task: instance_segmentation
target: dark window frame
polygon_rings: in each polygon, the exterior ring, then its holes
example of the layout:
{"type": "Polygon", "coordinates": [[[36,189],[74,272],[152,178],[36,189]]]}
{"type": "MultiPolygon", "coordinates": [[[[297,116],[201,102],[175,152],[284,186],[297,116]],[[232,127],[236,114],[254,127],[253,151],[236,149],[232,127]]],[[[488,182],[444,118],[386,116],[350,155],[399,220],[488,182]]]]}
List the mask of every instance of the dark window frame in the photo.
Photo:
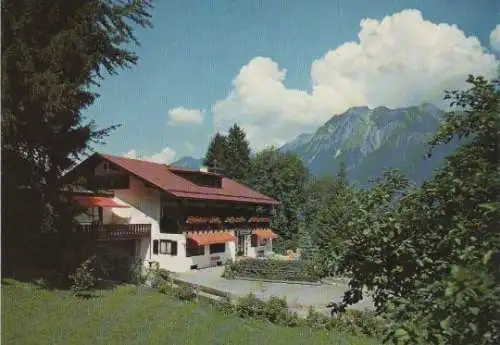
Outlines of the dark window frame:
{"type": "Polygon", "coordinates": [[[226,243],[215,243],[209,245],[209,254],[224,253],[225,253],[226,249],[226,243]]]}
{"type": "Polygon", "coordinates": [[[160,239],[159,242],[159,248],[158,253],[161,255],[167,255],[176,256],[177,254],[177,245],[178,247],[177,241],[170,240],[164,239],[160,239]],[[162,251],[162,243],[165,243],[165,251],[162,251]],[[170,243],[170,251],[169,248],[168,243],[170,243]]]}

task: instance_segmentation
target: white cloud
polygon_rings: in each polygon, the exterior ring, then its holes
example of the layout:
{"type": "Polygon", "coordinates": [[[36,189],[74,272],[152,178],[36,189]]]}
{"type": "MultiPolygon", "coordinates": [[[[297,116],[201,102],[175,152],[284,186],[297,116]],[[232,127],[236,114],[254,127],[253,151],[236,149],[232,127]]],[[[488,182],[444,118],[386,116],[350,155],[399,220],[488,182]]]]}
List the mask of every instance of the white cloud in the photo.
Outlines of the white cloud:
{"type": "Polygon", "coordinates": [[[122,155],[125,156],[123,157],[134,159],[139,159],[139,155],[135,149],[133,149],[129,151],[122,155]]]}
{"type": "Polygon", "coordinates": [[[467,74],[480,74],[487,77],[494,76],[498,63],[494,56],[486,52],[476,37],[468,37],[455,25],[433,23],[423,19],[419,10],[405,10],[379,20],[363,19],[360,24],[359,41],[345,43],[312,62],[311,73],[311,91],[286,88],[284,84],[287,71],[268,57],[255,57],[247,65],[243,66],[232,82],[233,88],[225,99],[216,102],[212,108],[216,130],[225,130],[235,122],[245,129],[254,150],[269,144],[279,144],[289,140],[297,135],[314,129],[334,115],[342,113],[350,107],[365,105],[372,107],[383,105],[390,107],[400,107],[429,102],[441,104],[444,90],[464,87],[467,74]]]}
{"type": "Polygon", "coordinates": [[[163,164],[168,164],[175,160],[176,155],[176,151],[175,151],[169,147],[165,147],[159,152],[155,153],[150,156],[140,154],[134,149],[131,150],[124,154],[124,157],[135,159],[139,159],[163,164]]]}
{"type": "Polygon", "coordinates": [[[500,24],[498,24],[492,31],[489,38],[490,40],[490,45],[492,49],[493,50],[500,54],[500,24]]]}
{"type": "Polygon", "coordinates": [[[204,116],[204,111],[197,109],[190,109],[182,107],[176,107],[168,111],[168,119],[169,117],[168,125],[175,126],[181,124],[202,124],[204,116]]]}
{"type": "Polygon", "coordinates": [[[187,141],[185,142],[184,143],[184,148],[186,152],[186,154],[191,154],[195,153],[196,149],[196,146],[192,143],[188,141],[187,141]]]}

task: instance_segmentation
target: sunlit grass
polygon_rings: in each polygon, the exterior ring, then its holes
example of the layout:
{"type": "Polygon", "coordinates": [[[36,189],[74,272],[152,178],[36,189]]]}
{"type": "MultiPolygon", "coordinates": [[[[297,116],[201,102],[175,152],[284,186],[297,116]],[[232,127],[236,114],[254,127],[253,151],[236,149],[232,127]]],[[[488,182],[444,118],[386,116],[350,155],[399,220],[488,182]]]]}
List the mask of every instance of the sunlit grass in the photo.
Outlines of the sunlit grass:
{"type": "Polygon", "coordinates": [[[230,345],[259,344],[349,344],[356,345],[375,344],[376,342],[363,336],[350,336],[338,332],[316,331],[306,328],[290,328],[277,326],[265,321],[257,320],[244,320],[234,315],[225,315],[219,312],[210,304],[203,301],[184,303],[155,291],[139,289],[134,286],[122,286],[112,290],[98,291],[97,297],[86,299],[76,298],[68,291],[49,291],[33,285],[5,279],[2,283],[2,344],[52,344],[156,344],[189,345],[226,344],[230,345]]]}

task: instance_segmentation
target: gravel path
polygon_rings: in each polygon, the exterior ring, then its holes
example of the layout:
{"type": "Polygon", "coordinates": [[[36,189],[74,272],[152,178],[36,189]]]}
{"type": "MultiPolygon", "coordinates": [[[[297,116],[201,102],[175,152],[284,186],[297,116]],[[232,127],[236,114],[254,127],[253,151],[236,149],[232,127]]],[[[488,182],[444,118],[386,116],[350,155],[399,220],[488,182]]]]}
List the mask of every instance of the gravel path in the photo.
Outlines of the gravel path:
{"type": "MultiPolygon", "coordinates": [[[[195,271],[176,274],[177,277],[183,281],[200,285],[205,286],[229,293],[236,297],[244,296],[252,292],[258,297],[265,300],[273,296],[285,297],[291,309],[296,311],[302,315],[307,314],[307,309],[312,306],[319,311],[327,312],[325,305],[329,303],[333,300],[340,302],[347,287],[344,283],[338,283],[334,285],[327,284],[323,285],[309,285],[265,282],[241,280],[230,280],[221,277],[224,267],[214,267],[195,271]]],[[[350,308],[361,310],[368,309],[373,309],[373,305],[370,299],[366,298],[354,306],[350,308]]]]}

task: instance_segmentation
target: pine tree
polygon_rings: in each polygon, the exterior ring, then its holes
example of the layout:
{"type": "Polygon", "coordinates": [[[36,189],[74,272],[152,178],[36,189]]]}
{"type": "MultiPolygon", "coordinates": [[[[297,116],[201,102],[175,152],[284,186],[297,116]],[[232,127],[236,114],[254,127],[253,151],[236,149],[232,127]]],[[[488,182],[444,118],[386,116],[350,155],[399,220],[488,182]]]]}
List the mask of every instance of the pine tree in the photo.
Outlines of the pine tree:
{"type": "Polygon", "coordinates": [[[251,154],[250,146],[245,133],[236,123],[228,130],[227,143],[227,148],[224,167],[225,169],[225,176],[244,183],[250,167],[250,152],[251,154]]]}
{"type": "Polygon", "coordinates": [[[226,161],[227,143],[226,137],[220,134],[221,133],[216,133],[212,139],[207,150],[203,163],[206,166],[212,168],[218,168],[224,175],[224,170],[226,161]]]}
{"type": "Polygon", "coordinates": [[[150,26],[149,2],[135,1],[128,3],[109,0],[2,0],[2,88],[2,212],[4,223],[2,227],[3,245],[7,236],[9,245],[16,253],[16,245],[22,245],[24,257],[29,254],[28,243],[36,247],[32,237],[43,230],[60,233],[71,228],[70,224],[74,215],[71,206],[61,198],[60,191],[68,181],[63,181],[61,177],[80,158],[88,152],[92,143],[100,143],[116,126],[98,129],[93,121],[87,122],[80,111],[90,106],[98,96],[88,88],[97,85],[105,74],[116,74],[119,69],[133,66],[137,61],[137,56],[123,46],[138,42],[133,33],[133,25],[145,27],[150,26]]]}

